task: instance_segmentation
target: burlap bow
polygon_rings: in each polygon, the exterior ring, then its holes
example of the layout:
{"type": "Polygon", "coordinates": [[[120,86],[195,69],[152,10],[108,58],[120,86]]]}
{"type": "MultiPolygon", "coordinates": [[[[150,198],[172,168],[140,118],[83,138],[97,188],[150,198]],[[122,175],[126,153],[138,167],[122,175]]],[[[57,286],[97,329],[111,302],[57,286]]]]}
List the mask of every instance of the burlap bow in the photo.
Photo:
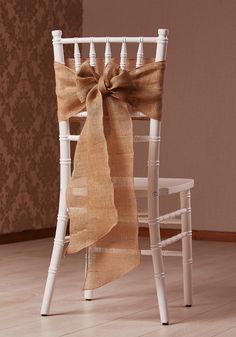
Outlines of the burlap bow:
{"type": "MultiPolygon", "coordinates": [[[[88,61],[83,62],[77,74],[73,69],[55,62],[56,86],[56,91],[58,103],[58,117],[60,121],[66,120],[80,111],[87,110],[87,118],[77,145],[74,160],[74,169],[67,191],[67,199],[70,221],[70,241],[67,252],[71,254],[89,246],[89,257],[85,284],[84,289],[93,289],[125,274],[139,264],[140,254],[138,247],[138,229],[137,210],[133,179],[133,135],[131,115],[133,111],[141,111],[151,118],[161,119],[163,82],[165,62],[149,62],[137,69],[121,70],[118,64],[113,59],[104,69],[103,75],[99,75],[95,68],[90,66],[88,61]]],[[[132,62],[128,61],[129,68],[132,68],[132,62]]]]}

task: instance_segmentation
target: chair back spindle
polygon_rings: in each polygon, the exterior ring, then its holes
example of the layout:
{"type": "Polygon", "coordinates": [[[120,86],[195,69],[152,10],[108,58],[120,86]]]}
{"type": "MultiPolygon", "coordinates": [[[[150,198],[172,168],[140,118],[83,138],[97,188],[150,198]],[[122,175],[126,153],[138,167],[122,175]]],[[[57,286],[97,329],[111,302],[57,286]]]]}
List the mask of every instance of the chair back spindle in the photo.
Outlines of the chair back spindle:
{"type": "Polygon", "coordinates": [[[109,38],[107,38],[105,48],[105,65],[106,65],[110,62],[111,58],[111,48],[109,40],[109,38]]]}
{"type": "Polygon", "coordinates": [[[90,65],[94,67],[96,66],[96,53],[94,44],[93,39],[92,37],[91,39],[90,46],[89,55],[90,65]]]}
{"type": "Polygon", "coordinates": [[[78,71],[81,65],[81,57],[78,43],[75,43],[74,46],[74,59],[76,73],[78,71]]]}
{"type": "Polygon", "coordinates": [[[127,69],[126,68],[127,54],[126,39],[127,38],[123,38],[122,41],[121,51],[120,56],[120,68],[123,70],[127,69]]]}
{"type": "Polygon", "coordinates": [[[144,39],[140,38],[140,42],[139,42],[137,54],[136,59],[136,68],[137,68],[143,65],[143,59],[144,55],[143,50],[143,40],[144,39]]]}

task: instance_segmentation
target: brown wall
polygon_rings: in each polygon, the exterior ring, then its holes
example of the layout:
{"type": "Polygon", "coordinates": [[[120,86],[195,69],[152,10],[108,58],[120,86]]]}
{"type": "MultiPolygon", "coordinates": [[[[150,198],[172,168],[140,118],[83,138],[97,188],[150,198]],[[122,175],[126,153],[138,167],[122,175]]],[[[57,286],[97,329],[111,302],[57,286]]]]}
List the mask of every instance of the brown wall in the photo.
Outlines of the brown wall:
{"type": "MultiPolygon", "coordinates": [[[[158,27],[170,29],[170,35],[168,55],[168,66],[166,80],[165,107],[162,139],[161,170],[163,176],[194,177],[196,182],[196,186],[193,193],[193,224],[195,229],[203,229],[223,231],[236,231],[236,217],[235,213],[236,191],[236,93],[236,44],[235,40],[236,24],[235,16],[236,10],[236,1],[232,0],[161,0],[149,0],[145,1],[135,0],[121,0],[117,1],[103,0],[98,1],[86,0],[84,4],[84,22],[83,29],[84,35],[96,36],[103,35],[117,36],[128,35],[156,35],[158,27]]],[[[137,170],[138,174],[144,173],[144,161],[140,160],[137,170]]]]}
{"type": "Polygon", "coordinates": [[[16,232],[28,229],[36,229],[54,226],[56,217],[59,185],[58,176],[58,139],[56,109],[54,86],[53,59],[51,41],[51,30],[60,28],[68,35],[82,34],[82,1],[76,0],[50,0],[26,1],[16,0],[6,1],[0,0],[0,72],[1,76],[0,97],[0,227],[0,233],[16,232]]]}

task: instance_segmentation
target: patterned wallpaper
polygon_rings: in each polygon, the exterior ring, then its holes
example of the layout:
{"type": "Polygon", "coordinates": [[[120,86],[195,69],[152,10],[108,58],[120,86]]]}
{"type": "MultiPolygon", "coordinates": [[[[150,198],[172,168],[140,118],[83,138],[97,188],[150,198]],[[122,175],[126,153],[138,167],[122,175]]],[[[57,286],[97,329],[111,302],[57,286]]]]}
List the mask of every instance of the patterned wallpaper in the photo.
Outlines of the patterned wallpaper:
{"type": "Polygon", "coordinates": [[[59,180],[58,176],[59,172],[58,163],[59,156],[57,120],[56,115],[56,104],[54,90],[53,56],[51,42],[51,29],[62,29],[65,35],[82,35],[82,0],[14,0],[8,1],[0,0],[0,74],[1,78],[0,95],[0,233],[18,232],[23,230],[45,228],[55,226],[58,201],[59,180]]]}

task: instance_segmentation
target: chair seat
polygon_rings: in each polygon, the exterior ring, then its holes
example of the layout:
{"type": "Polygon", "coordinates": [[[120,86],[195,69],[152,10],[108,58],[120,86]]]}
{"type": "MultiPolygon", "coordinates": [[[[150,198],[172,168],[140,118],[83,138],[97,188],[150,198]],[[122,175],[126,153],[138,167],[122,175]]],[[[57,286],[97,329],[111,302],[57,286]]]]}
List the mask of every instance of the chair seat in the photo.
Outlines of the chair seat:
{"type": "MultiPolygon", "coordinates": [[[[168,195],[181,192],[190,189],[194,186],[194,180],[192,179],[178,178],[159,178],[159,194],[162,195],[168,195]]],[[[134,180],[134,184],[136,196],[141,197],[146,197],[147,195],[148,179],[145,177],[135,177],[134,180]]]]}

